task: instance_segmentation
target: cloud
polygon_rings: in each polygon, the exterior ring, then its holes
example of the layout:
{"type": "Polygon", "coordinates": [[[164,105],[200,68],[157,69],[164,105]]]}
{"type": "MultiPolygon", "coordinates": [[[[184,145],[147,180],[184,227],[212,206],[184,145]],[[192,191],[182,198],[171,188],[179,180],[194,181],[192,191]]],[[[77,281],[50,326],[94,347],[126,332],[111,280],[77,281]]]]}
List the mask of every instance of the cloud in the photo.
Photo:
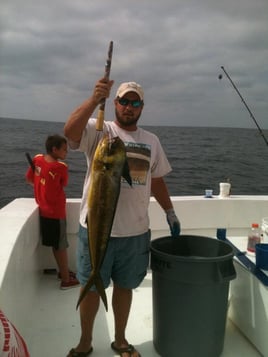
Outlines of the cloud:
{"type": "MultiPolygon", "coordinates": [[[[159,1],[147,0],[139,2],[112,0],[101,0],[97,2],[62,0],[54,0],[49,7],[42,0],[2,0],[0,20],[0,71],[0,116],[44,120],[65,121],[71,111],[89,96],[95,83],[103,74],[109,41],[114,40],[114,49],[111,76],[115,81],[112,98],[118,84],[123,81],[134,80],[142,84],[145,90],[145,106],[142,121],[148,125],[177,125],[255,127],[253,123],[227,78],[223,73],[222,81],[217,80],[222,65],[226,68],[255,114],[260,126],[268,128],[266,118],[268,106],[268,78],[267,71],[268,45],[267,0],[229,0],[220,2],[213,0],[173,0],[159,1]]],[[[113,114],[112,99],[106,104],[107,116],[112,119],[113,114]]]]}

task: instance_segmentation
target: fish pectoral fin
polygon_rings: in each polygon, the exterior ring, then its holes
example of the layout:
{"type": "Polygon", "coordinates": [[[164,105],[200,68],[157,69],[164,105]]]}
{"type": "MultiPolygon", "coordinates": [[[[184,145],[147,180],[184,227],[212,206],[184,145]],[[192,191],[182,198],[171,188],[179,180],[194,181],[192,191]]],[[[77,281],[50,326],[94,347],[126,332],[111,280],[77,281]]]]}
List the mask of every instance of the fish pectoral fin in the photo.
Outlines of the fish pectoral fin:
{"type": "Polygon", "coordinates": [[[127,181],[130,186],[132,187],[132,179],[130,173],[129,166],[127,160],[126,160],[124,165],[122,174],[123,178],[127,181]]]}
{"type": "Polygon", "coordinates": [[[95,281],[95,285],[98,292],[102,300],[106,310],[107,312],[108,310],[107,298],[106,294],[102,279],[101,278],[100,274],[99,273],[95,281]]]}

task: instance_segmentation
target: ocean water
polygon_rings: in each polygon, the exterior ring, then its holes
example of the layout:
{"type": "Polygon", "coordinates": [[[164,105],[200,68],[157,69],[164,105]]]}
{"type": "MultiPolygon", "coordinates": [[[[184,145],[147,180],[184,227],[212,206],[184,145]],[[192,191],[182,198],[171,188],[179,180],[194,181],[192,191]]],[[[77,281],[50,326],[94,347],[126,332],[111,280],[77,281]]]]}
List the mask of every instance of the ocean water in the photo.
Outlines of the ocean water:
{"type": "MultiPolygon", "coordinates": [[[[229,178],[232,186],[231,192],[235,195],[245,194],[264,195],[268,194],[268,148],[257,129],[186,127],[148,126],[144,128],[155,133],[159,138],[174,171],[165,177],[170,195],[203,195],[206,188],[212,188],[214,196],[219,194],[219,183],[229,178]]],[[[64,123],[54,122],[34,121],[19,119],[0,118],[0,208],[16,198],[21,197],[33,197],[32,187],[26,184],[24,176],[28,165],[24,152],[29,152],[31,156],[45,152],[44,144],[47,136],[56,133],[62,134],[64,123]]],[[[66,161],[69,167],[69,183],[66,189],[66,196],[72,198],[77,198],[81,196],[86,166],[86,162],[83,153],[69,151],[66,161]]]]}

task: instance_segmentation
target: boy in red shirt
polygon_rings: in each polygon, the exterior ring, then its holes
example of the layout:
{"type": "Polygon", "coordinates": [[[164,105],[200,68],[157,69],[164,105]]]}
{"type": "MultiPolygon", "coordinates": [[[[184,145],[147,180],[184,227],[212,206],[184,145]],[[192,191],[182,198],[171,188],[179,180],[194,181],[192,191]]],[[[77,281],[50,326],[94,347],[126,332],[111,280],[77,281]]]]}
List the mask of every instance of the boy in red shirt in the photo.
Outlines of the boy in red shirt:
{"type": "Polygon", "coordinates": [[[68,264],[68,258],[67,249],[69,245],[67,240],[66,229],[66,198],[64,188],[68,182],[68,168],[66,164],[60,160],[64,160],[67,154],[67,142],[65,138],[59,135],[53,135],[47,137],[46,144],[46,149],[47,155],[39,154],[34,157],[33,162],[34,166],[29,168],[26,173],[26,178],[27,182],[33,185],[35,199],[39,207],[40,221],[40,225],[42,240],[42,244],[46,246],[51,246],[56,261],[59,269],[59,276],[61,279],[60,289],[67,289],[80,285],[74,273],[69,271],[68,264]]]}

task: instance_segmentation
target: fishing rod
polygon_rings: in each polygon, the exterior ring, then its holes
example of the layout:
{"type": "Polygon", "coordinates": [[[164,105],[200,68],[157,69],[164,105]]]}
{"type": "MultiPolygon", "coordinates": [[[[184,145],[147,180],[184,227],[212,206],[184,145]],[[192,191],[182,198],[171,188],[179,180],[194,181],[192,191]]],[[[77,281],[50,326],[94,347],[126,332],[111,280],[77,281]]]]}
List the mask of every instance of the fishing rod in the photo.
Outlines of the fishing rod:
{"type": "MultiPolygon", "coordinates": [[[[96,130],[101,131],[103,130],[104,115],[105,105],[106,99],[105,101],[105,97],[101,102],[99,108],[97,116],[96,126],[96,130]]],[[[107,61],[106,59],[104,78],[108,80],[109,80],[111,65],[113,49],[113,41],[110,41],[108,52],[107,61]]]]}
{"type": "Polygon", "coordinates": [[[31,157],[29,153],[27,152],[26,151],[25,155],[29,164],[32,169],[33,172],[35,172],[35,166],[31,157]]]}
{"type": "MultiPolygon", "coordinates": [[[[259,131],[259,132],[263,138],[266,144],[267,146],[268,144],[268,142],[262,130],[257,122],[257,121],[254,116],[244,99],[236,86],[232,80],[230,76],[225,69],[224,66],[221,66],[221,68],[237,93],[241,99],[243,104],[244,104],[250,115],[250,116],[253,120],[259,131]]],[[[222,75],[221,74],[217,77],[221,80],[222,79],[222,75]]]]}

